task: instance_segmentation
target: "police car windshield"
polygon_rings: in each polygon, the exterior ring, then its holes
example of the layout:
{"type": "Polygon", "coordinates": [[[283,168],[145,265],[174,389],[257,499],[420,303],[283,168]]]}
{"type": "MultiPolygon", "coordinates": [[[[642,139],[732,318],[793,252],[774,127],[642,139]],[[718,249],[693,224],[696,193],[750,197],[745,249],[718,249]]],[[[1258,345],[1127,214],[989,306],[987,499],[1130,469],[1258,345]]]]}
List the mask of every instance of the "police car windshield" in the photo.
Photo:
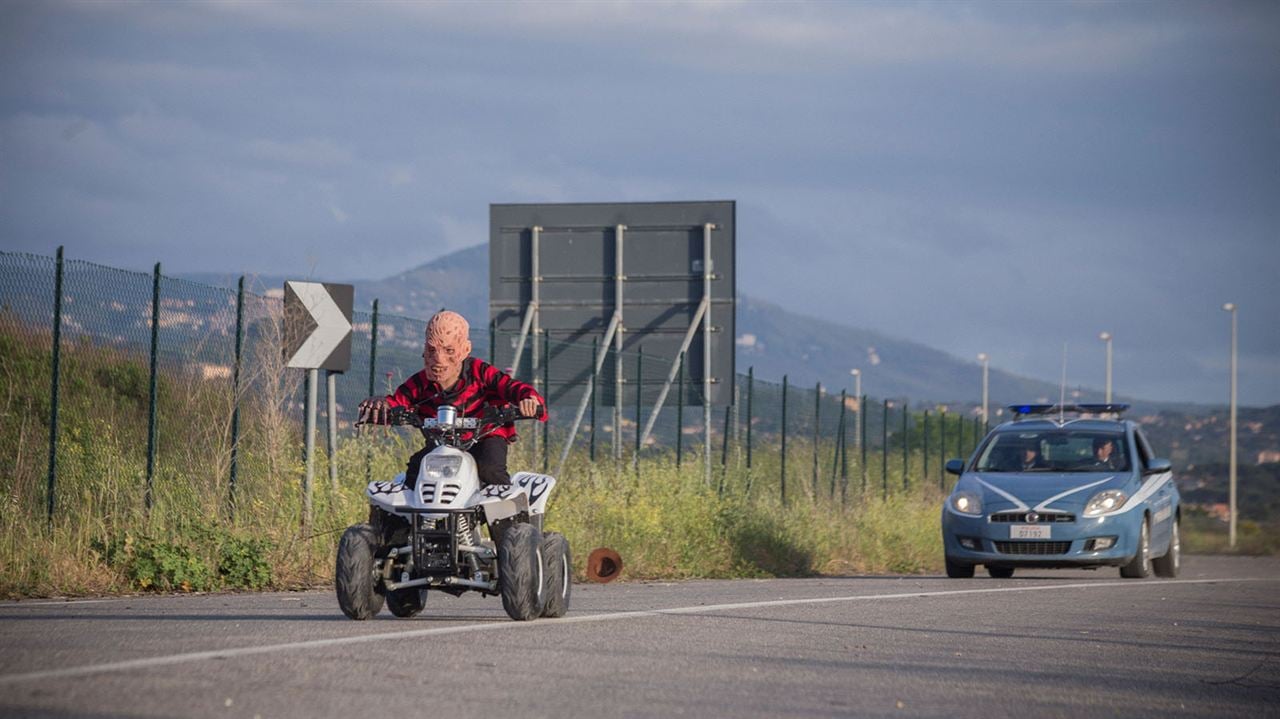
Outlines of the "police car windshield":
{"type": "Polygon", "coordinates": [[[982,449],[974,471],[994,473],[1011,472],[1103,472],[1126,471],[1130,468],[1129,454],[1123,433],[1073,430],[1014,430],[994,433],[982,449]]]}

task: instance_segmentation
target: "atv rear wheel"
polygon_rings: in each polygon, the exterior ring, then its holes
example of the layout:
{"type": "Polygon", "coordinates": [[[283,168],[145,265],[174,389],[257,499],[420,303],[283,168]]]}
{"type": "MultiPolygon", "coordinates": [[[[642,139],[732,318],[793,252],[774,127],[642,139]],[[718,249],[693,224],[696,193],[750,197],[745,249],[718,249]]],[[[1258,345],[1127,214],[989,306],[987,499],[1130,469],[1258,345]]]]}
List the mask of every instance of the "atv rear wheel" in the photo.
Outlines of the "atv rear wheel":
{"type": "Polygon", "coordinates": [[[502,532],[498,552],[499,589],[505,611],[513,620],[522,621],[538,618],[542,613],[544,600],[543,583],[542,536],[536,527],[526,523],[517,523],[508,527],[502,532]]]}
{"type": "Polygon", "coordinates": [[[345,615],[352,619],[363,620],[371,618],[382,609],[384,598],[378,590],[379,581],[375,559],[379,546],[378,533],[366,523],[349,527],[342,536],[338,548],[335,572],[335,588],[340,607],[345,615]]]}
{"type": "Polygon", "coordinates": [[[402,618],[413,617],[422,611],[425,605],[427,590],[416,587],[403,589],[387,592],[385,596],[387,607],[394,616],[402,618]]]}
{"type": "Polygon", "coordinates": [[[568,612],[572,585],[570,548],[566,538],[558,532],[548,532],[544,534],[541,548],[544,565],[543,592],[545,603],[541,616],[552,618],[562,617],[568,612]]]}

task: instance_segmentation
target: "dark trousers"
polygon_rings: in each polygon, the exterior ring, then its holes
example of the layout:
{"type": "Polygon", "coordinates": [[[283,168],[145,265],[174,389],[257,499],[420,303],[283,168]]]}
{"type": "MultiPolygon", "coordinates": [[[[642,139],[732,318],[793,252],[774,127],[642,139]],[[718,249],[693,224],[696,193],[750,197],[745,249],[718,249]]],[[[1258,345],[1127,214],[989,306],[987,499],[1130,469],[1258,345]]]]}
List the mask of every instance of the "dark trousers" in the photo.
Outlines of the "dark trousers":
{"type": "MultiPolygon", "coordinates": [[[[468,451],[476,461],[479,480],[482,486],[494,484],[510,484],[510,476],[507,470],[507,440],[502,437],[491,436],[480,441],[468,451]]],[[[409,458],[406,471],[406,487],[413,488],[416,484],[422,459],[438,445],[429,439],[426,446],[409,458]]]]}

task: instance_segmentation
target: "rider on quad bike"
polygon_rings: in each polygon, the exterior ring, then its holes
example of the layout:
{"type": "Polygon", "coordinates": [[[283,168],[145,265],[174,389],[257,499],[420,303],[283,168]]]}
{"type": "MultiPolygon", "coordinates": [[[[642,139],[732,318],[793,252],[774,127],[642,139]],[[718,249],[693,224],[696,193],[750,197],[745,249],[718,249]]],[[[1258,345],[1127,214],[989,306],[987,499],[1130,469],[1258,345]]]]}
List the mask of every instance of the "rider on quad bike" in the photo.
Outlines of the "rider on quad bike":
{"type": "MultiPolygon", "coordinates": [[[[545,422],[544,399],[533,387],[470,355],[472,349],[467,321],[456,312],[442,310],[432,317],[427,326],[423,356],[424,368],[404,382],[392,395],[368,398],[359,404],[359,423],[386,424],[393,408],[413,409],[423,418],[435,418],[438,406],[455,406],[462,417],[481,417],[486,409],[511,404],[517,405],[523,417],[538,417],[545,422]]],[[[510,478],[507,468],[507,445],[517,439],[514,423],[507,423],[478,442],[469,451],[476,461],[479,478],[483,485],[509,484],[510,478]]],[[[414,488],[422,460],[437,444],[425,431],[426,445],[409,458],[405,476],[406,487],[414,488]]],[[[472,433],[465,432],[463,438],[468,439],[472,433]]]]}

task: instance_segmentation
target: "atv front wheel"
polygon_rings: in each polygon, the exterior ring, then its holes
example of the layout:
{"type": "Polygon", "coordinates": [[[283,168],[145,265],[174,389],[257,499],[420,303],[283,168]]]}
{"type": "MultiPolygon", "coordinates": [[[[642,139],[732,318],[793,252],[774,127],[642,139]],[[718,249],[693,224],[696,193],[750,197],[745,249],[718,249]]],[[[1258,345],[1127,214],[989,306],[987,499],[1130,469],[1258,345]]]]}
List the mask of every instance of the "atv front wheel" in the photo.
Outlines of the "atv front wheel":
{"type": "Polygon", "coordinates": [[[543,592],[545,603],[541,616],[552,618],[562,617],[568,612],[572,583],[570,548],[566,538],[558,532],[548,532],[544,534],[541,548],[544,566],[543,592]]]}
{"type": "Polygon", "coordinates": [[[372,527],[367,524],[349,526],[342,536],[338,548],[335,573],[335,588],[340,607],[345,615],[352,619],[361,620],[369,619],[378,613],[383,605],[383,597],[378,591],[378,580],[375,558],[379,545],[378,535],[372,527]]]}
{"type": "Polygon", "coordinates": [[[504,609],[513,620],[523,621],[540,617],[543,609],[543,586],[542,535],[532,524],[517,523],[508,527],[502,532],[498,552],[499,587],[504,609]]]}

